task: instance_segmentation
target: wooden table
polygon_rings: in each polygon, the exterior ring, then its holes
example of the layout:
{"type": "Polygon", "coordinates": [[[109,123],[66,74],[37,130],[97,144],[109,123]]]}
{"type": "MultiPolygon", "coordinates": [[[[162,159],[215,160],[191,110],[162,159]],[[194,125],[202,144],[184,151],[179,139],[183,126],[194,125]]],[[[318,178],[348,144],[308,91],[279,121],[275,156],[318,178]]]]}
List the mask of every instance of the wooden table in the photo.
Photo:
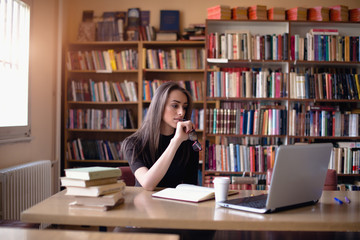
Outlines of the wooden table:
{"type": "Polygon", "coordinates": [[[59,230],[42,230],[30,229],[8,228],[0,227],[0,233],[1,239],[32,240],[65,240],[63,239],[70,240],[117,240],[115,239],[122,240],[179,240],[179,236],[172,234],[163,234],[141,233],[105,233],[89,231],[81,231],[59,230]]]}
{"type": "MultiPolygon", "coordinates": [[[[337,191],[324,191],[319,203],[315,205],[268,214],[258,214],[216,207],[214,200],[198,203],[192,203],[152,198],[152,192],[135,187],[127,187],[125,191],[125,203],[117,208],[107,212],[69,209],[68,204],[73,201],[73,197],[66,196],[63,191],[24,211],[21,215],[21,220],[25,222],[71,225],[114,226],[134,226],[146,228],[158,228],[212,230],[249,230],[272,231],[345,231],[360,232],[360,191],[349,192],[337,191]],[[344,200],[345,195],[352,201],[349,205],[345,203],[341,205],[334,201],[334,197],[344,200]]],[[[232,198],[263,193],[260,191],[254,191],[246,190],[230,197],[232,198]]]]}

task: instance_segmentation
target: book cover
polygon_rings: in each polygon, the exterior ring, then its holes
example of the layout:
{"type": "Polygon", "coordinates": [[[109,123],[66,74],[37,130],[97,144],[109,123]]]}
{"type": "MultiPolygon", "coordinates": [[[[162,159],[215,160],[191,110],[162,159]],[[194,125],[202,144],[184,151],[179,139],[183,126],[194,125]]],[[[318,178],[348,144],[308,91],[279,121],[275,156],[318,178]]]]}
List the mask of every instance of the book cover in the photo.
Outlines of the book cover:
{"type": "Polygon", "coordinates": [[[65,169],[65,173],[66,177],[70,178],[86,180],[103,178],[116,177],[120,177],[121,175],[121,171],[119,168],[107,167],[103,167],[98,166],[94,167],[89,167],[79,168],[65,169]]]}
{"type": "Polygon", "coordinates": [[[160,31],[167,31],[174,32],[178,33],[179,32],[180,14],[179,10],[160,10],[160,31]]]}
{"type": "MultiPolygon", "coordinates": [[[[166,188],[160,191],[153,194],[151,195],[154,197],[158,198],[162,198],[181,201],[192,202],[200,202],[213,199],[215,198],[215,189],[213,188],[206,187],[189,184],[180,184],[175,188],[166,188]]],[[[231,190],[229,190],[229,195],[238,193],[236,192],[238,191],[231,190]]]]}
{"type": "Polygon", "coordinates": [[[69,205],[69,208],[72,209],[94,210],[99,211],[107,211],[113,209],[118,206],[124,203],[124,198],[122,198],[118,200],[115,205],[110,206],[106,205],[87,205],[79,204],[75,202],[71,202],[69,205]]]}
{"type": "Polygon", "coordinates": [[[118,191],[118,192],[113,193],[97,197],[77,196],[75,196],[75,200],[76,204],[91,206],[112,206],[116,205],[118,201],[124,197],[124,195],[122,191],[118,191]]]}
{"type": "Polygon", "coordinates": [[[125,185],[124,181],[119,181],[117,182],[118,183],[95,186],[85,187],[76,187],[68,186],[66,189],[66,195],[76,196],[80,196],[97,197],[101,195],[104,195],[124,190],[126,185],[125,185]]]}

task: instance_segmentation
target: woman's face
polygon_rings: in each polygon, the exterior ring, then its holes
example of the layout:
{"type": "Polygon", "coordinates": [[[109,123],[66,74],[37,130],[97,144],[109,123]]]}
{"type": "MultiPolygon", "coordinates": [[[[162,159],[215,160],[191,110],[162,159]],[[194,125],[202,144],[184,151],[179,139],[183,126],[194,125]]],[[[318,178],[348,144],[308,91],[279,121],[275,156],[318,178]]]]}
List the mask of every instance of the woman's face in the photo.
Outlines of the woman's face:
{"type": "Polygon", "coordinates": [[[187,97],[184,93],[179,90],[175,90],[171,92],[170,93],[166,102],[161,124],[161,133],[164,135],[168,135],[173,134],[178,122],[184,119],[188,106],[188,102],[187,97]]]}

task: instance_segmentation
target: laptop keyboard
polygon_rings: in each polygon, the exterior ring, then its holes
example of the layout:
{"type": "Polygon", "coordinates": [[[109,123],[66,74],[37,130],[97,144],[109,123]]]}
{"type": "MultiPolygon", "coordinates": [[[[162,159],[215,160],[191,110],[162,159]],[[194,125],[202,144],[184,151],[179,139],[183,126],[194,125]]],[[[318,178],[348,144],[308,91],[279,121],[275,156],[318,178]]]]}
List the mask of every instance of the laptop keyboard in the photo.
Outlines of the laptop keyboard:
{"type": "Polygon", "coordinates": [[[248,207],[261,209],[266,207],[267,196],[268,196],[267,194],[263,194],[261,195],[253,196],[249,197],[239,198],[226,201],[226,203],[238,205],[248,207]]]}

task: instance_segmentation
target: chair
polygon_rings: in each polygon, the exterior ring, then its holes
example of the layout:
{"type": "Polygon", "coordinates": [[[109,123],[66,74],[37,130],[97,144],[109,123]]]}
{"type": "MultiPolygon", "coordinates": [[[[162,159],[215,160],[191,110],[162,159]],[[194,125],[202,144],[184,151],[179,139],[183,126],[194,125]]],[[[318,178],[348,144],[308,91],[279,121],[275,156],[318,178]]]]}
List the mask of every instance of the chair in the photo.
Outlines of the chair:
{"type": "Polygon", "coordinates": [[[124,180],[124,181],[127,187],[128,186],[135,186],[135,177],[131,170],[129,166],[123,166],[119,167],[121,170],[122,174],[120,178],[120,179],[124,180]]]}
{"type": "MultiPolygon", "coordinates": [[[[323,190],[337,190],[337,174],[336,170],[330,169],[328,169],[327,172],[326,178],[323,190]]],[[[266,178],[266,189],[269,189],[272,176],[273,170],[273,168],[269,168],[267,171],[266,178]]]]}

